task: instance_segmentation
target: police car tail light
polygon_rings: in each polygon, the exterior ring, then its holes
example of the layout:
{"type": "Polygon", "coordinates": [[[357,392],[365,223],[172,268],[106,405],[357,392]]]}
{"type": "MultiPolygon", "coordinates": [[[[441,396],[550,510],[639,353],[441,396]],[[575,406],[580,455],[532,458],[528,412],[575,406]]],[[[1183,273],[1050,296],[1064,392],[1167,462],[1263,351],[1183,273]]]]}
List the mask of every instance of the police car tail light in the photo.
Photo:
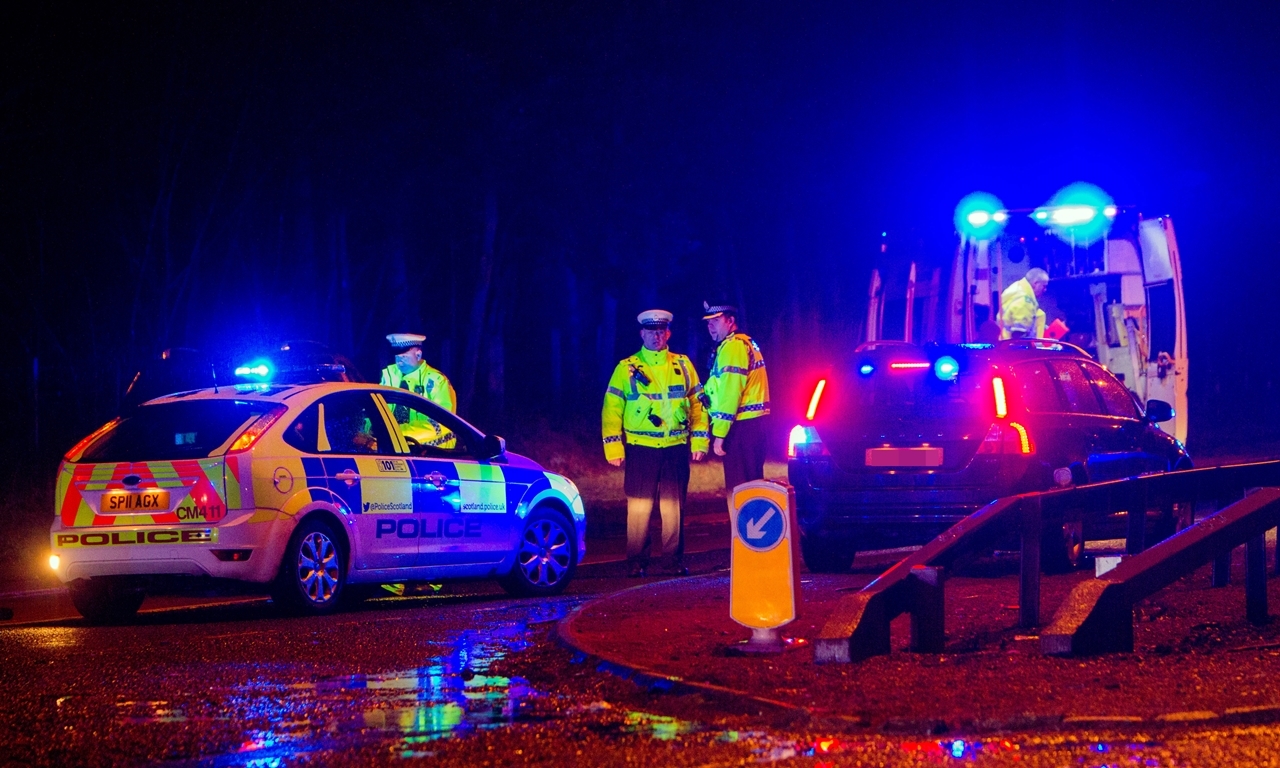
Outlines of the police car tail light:
{"type": "Polygon", "coordinates": [[[122,420],[118,417],[105,424],[77,443],[64,455],[64,461],[73,463],[79,460],[85,450],[102,436],[116,426],[122,420]]]}
{"type": "Polygon", "coordinates": [[[277,406],[262,415],[237,438],[228,450],[229,454],[250,450],[256,442],[286,411],[285,406],[277,406]]]}
{"type": "Polygon", "coordinates": [[[992,383],[996,417],[1003,419],[1008,415],[1008,410],[1004,383],[1001,377],[996,376],[992,378],[992,383]]]}
{"type": "Polygon", "coordinates": [[[792,458],[803,457],[822,456],[829,455],[816,429],[812,426],[796,425],[791,431],[789,435],[787,456],[792,458]]]}
{"type": "Polygon", "coordinates": [[[1016,422],[1010,422],[1006,425],[992,424],[987,434],[980,445],[977,453],[989,455],[1033,455],[1036,451],[1035,443],[1026,427],[1016,422]]]}
{"type": "Polygon", "coordinates": [[[806,419],[812,421],[814,417],[821,398],[826,385],[826,379],[822,379],[817,382],[810,399],[806,413],[806,419]]]}

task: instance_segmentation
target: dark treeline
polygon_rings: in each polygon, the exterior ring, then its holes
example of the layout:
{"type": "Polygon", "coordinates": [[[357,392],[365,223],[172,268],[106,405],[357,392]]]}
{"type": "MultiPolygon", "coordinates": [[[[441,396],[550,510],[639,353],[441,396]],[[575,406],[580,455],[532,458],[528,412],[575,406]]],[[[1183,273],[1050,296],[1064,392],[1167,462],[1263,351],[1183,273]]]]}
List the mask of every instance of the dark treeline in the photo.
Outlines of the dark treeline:
{"type": "Polygon", "coordinates": [[[677,313],[673,346],[703,364],[710,345],[697,314],[702,299],[725,296],[741,305],[774,370],[775,406],[795,414],[825,355],[855,338],[881,229],[905,223],[946,258],[951,205],[973,188],[992,188],[1013,204],[1037,205],[1060,185],[1083,177],[1109,188],[1119,199],[1178,215],[1193,315],[1192,382],[1215,398],[1243,365],[1214,323],[1234,302],[1228,291],[1260,264],[1265,244],[1237,236],[1240,264],[1223,273],[1201,261],[1219,243],[1208,216],[1276,202],[1262,171],[1227,172],[1275,127],[1272,113],[1213,115],[1240,94],[1233,81],[1152,96],[1142,78],[1197,84],[1203,67],[1221,74],[1265,55],[1261,29],[1218,59],[1211,41],[1194,50],[1151,43],[1158,38],[1198,41],[1210,19],[1153,20],[1128,34],[1112,3],[1056,26],[1057,9],[1002,30],[963,11],[755,3],[164,3],[95,7],[42,5],[5,18],[0,125],[0,251],[4,265],[3,458],[56,454],[113,413],[134,369],[166,347],[181,346],[234,355],[296,339],[317,339],[354,358],[368,377],[385,363],[382,336],[395,330],[427,333],[426,357],[455,380],[463,414],[498,432],[511,419],[591,417],[614,361],[638,346],[633,315],[656,305],[677,313]],[[977,81],[999,83],[1001,95],[973,97],[977,81]],[[1072,84],[1066,94],[1045,94],[1046,81],[1072,84]]]}

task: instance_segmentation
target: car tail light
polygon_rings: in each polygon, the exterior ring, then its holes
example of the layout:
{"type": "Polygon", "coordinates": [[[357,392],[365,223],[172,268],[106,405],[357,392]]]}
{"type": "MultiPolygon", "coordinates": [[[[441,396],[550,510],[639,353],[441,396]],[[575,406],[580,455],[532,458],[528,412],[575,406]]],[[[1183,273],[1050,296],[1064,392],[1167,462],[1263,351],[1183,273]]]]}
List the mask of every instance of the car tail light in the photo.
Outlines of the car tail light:
{"type": "Polygon", "coordinates": [[[811,396],[806,413],[806,418],[811,421],[813,420],[822,395],[826,385],[826,379],[820,379],[817,383],[811,396]]]}
{"type": "Polygon", "coordinates": [[[1026,427],[1016,422],[1010,422],[1005,425],[996,423],[992,425],[979,447],[977,454],[998,455],[1004,454],[1017,455],[1030,455],[1035,454],[1036,450],[1035,444],[1026,427]]]}
{"type": "Polygon", "coordinates": [[[287,410],[284,406],[277,406],[262,415],[241,434],[228,449],[228,453],[237,453],[249,450],[256,442],[287,410]]]}
{"type": "Polygon", "coordinates": [[[99,438],[120,423],[121,418],[117,417],[100,427],[92,433],[74,445],[64,456],[63,461],[74,463],[79,459],[85,450],[99,438]]]}
{"type": "Polygon", "coordinates": [[[1005,418],[1008,414],[1008,410],[1004,383],[1001,377],[996,376],[992,378],[992,382],[995,408],[995,414],[997,418],[1005,418]]]}
{"type": "Polygon", "coordinates": [[[828,453],[815,428],[811,426],[797,425],[791,431],[789,435],[787,456],[792,458],[803,457],[824,456],[828,453]]]}

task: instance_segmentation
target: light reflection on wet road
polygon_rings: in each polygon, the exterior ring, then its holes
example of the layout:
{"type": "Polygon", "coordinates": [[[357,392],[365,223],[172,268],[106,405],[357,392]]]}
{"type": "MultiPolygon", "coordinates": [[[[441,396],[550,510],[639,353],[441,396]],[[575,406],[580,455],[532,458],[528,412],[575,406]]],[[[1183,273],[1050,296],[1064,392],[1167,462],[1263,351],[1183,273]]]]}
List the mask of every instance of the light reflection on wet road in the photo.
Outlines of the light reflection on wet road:
{"type": "Polygon", "coordinates": [[[478,596],[450,601],[388,600],[349,614],[314,620],[278,618],[267,605],[197,611],[119,628],[68,626],[17,627],[0,631],[0,652],[8,663],[1,669],[0,764],[91,765],[157,764],[272,768],[310,763],[394,764],[421,759],[455,765],[515,765],[532,762],[572,765],[674,764],[923,765],[1167,765],[1274,764],[1275,727],[1167,730],[1161,733],[1094,733],[1084,730],[971,737],[961,734],[934,737],[831,731],[809,724],[725,711],[718,703],[644,689],[605,673],[553,646],[550,628],[587,597],[575,595],[535,602],[478,596]]]}

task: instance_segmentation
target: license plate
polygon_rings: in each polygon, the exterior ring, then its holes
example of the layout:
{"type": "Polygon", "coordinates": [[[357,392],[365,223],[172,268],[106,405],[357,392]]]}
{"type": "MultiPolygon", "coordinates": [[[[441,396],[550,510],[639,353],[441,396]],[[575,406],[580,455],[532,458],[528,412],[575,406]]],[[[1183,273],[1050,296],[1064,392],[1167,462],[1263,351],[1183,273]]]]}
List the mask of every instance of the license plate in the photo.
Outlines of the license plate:
{"type": "Polygon", "coordinates": [[[880,467],[935,467],[943,465],[943,449],[939,447],[911,447],[909,448],[870,448],[866,450],[865,466],[880,467]]]}
{"type": "Polygon", "coordinates": [[[170,504],[170,495],[168,490],[162,489],[148,489],[140,491],[111,491],[104,493],[101,498],[100,513],[104,515],[123,514],[148,514],[158,512],[167,512],[170,504]]]}

